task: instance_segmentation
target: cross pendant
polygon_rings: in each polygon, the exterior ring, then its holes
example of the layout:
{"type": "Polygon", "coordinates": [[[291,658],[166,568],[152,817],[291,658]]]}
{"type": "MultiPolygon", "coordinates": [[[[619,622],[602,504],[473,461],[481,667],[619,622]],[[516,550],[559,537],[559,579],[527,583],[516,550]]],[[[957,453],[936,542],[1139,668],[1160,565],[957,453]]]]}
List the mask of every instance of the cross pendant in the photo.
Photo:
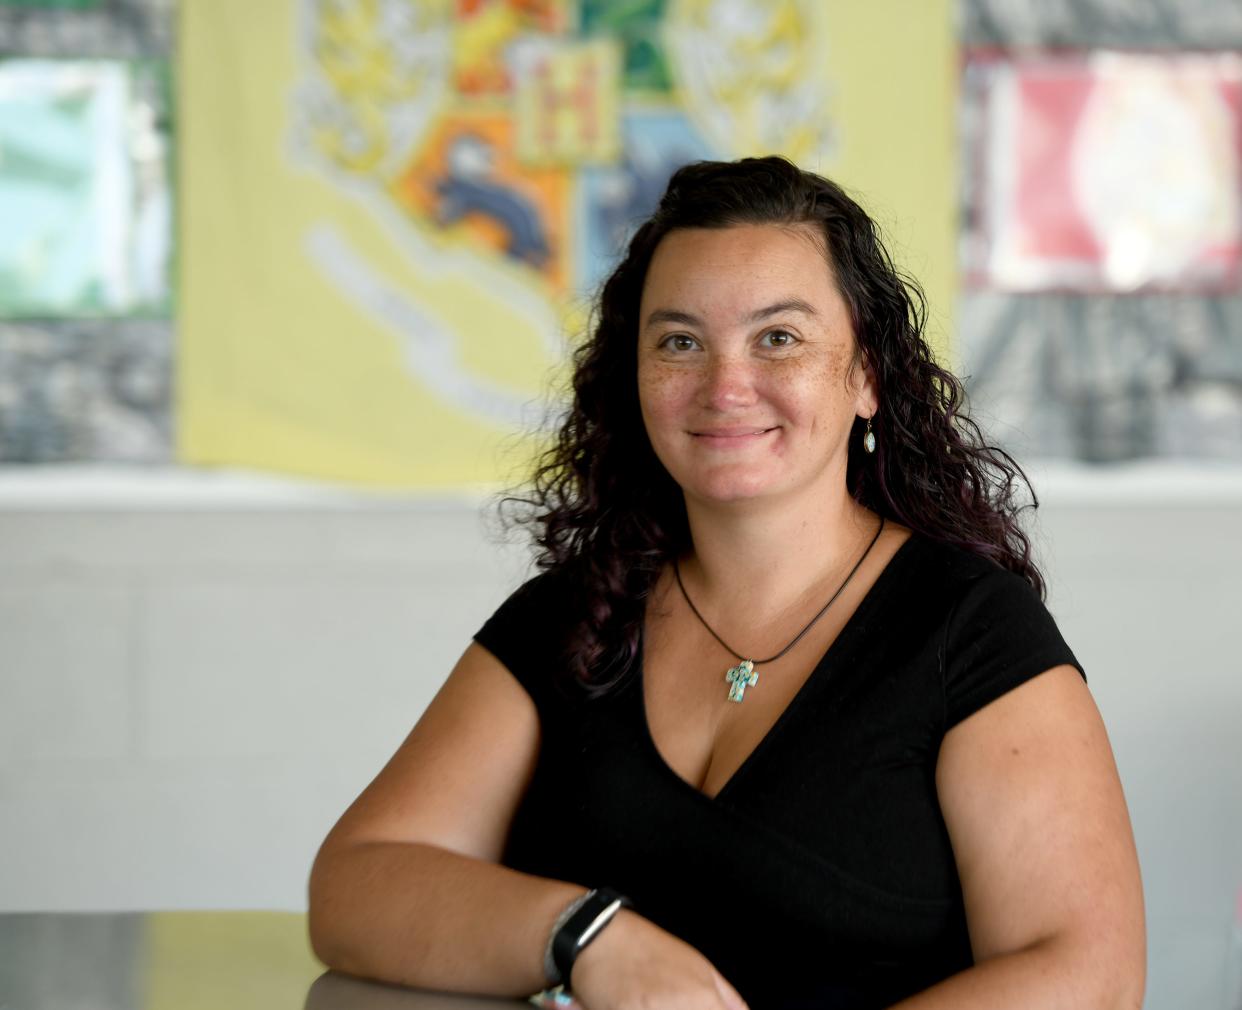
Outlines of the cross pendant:
{"type": "Polygon", "coordinates": [[[752,660],[745,659],[725,673],[725,679],[730,685],[728,697],[730,701],[741,703],[744,699],[746,687],[756,685],[758,680],[758,673],[753,670],[754,664],[752,660]]]}

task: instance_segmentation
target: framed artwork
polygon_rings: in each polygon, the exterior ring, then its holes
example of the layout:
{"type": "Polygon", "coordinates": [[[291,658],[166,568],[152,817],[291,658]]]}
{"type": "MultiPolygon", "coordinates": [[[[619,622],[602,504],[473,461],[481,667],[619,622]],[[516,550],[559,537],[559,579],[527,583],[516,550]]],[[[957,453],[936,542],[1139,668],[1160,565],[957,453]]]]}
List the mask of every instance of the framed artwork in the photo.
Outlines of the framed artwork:
{"type": "Polygon", "coordinates": [[[968,142],[965,153],[974,174],[963,241],[967,283],[976,288],[1014,292],[1054,291],[1109,294],[1149,290],[1198,292],[1234,289],[1242,278],[1242,55],[1235,53],[1057,52],[1028,55],[1007,51],[970,50],[965,56],[963,86],[968,142]]]}
{"type": "Polygon", "coordinates": [[[167,70],[158,62],[52,59],[0,59],[0,220],[5,221],[5,240],[0,246],[0,318],[89,318],[169,314],[171,301],[172,197],[168,165],[167,70]]]}

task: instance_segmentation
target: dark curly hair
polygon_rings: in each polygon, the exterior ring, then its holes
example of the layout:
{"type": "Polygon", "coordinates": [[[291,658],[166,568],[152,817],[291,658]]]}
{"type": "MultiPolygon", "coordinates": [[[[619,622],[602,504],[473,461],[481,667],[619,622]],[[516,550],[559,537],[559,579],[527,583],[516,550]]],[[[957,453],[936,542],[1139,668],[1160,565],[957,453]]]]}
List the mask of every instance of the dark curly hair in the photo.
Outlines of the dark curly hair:
{"type": "Polygon", "coordinates": [[[624,258],[601,287],[590,336],[573,354],[573,400],[552,444],[538,459],[530,490],[505,500],[527,507],[522,521],[533,525],[539,566],[573,580],[579,610],[567,646],[567,672],[593,695],[606,692],[624,680],[637,653],[646,596],[664,565],[691,547],[683,495],[651,448],[640,412],[637,389],[638,308],[649,263],[659,242],[672,230],[760,224],[810,225],[824,233],[829,265],[848,306],[860,356],[873,366],[880,406],[872,420],[877,449],[872,456],[861,450],[859,418],[848,447],[847,486],[858,503],[931,539],[964,548],[1023,576],[1043,599],[1045,586],[1017,517],[1026,506],[1018,494],[1027,477],[1009,454],[986,443],[977,424],[964,413],[965,389],[955,376],[937,365],[923,335],[927,306],[917,283],[897,272],[870,216],[836,184],[778,157],[686,164],[673,175],[655,213],[635,232],[624,258]]]}

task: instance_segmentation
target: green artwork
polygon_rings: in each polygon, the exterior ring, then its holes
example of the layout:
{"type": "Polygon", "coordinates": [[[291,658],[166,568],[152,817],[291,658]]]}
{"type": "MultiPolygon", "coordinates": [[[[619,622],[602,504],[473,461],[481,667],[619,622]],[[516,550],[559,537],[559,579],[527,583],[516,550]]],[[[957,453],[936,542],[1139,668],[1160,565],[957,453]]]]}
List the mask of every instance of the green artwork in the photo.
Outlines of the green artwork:
{"type": "Polygon", "coordinates": [[[586,35],[607,35],[621,41],[624,51],[624,87],[633,90],[668,91],[671,87],[671,78],[665,61],[660,35],[666,0],[581,0],[581,29],[586,35]]]}
{"type": "Polygon", "coordinates": [[[0,247],[0,318],[93,317],[164,313],[168,311],[171,205],[166,146],[158,100],[160,70],[156,66],[114,61],[0,59],[0,215],[6,233],[0,247]]]}

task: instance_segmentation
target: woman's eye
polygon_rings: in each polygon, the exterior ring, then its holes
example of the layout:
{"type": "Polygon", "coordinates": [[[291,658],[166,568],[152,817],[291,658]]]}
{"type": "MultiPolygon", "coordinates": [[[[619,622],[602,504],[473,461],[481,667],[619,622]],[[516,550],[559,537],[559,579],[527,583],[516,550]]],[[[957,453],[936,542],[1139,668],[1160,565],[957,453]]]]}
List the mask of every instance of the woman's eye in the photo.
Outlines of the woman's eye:
{"type": "Polygon", "coordinates": [[[797,342],[797,338],[792,334],[787,331],[779,330],[771,330],[761,336],[761,344],[766,347],[783,348],[792,346],[797,342]]]}
{"type": "Polygon", "coordinates": [[[689,351],[694,349],[697,343],[693,338],[685,334],[674,334],[665,338],[662,343],[665,348],[677,351],[689,351]]]}

